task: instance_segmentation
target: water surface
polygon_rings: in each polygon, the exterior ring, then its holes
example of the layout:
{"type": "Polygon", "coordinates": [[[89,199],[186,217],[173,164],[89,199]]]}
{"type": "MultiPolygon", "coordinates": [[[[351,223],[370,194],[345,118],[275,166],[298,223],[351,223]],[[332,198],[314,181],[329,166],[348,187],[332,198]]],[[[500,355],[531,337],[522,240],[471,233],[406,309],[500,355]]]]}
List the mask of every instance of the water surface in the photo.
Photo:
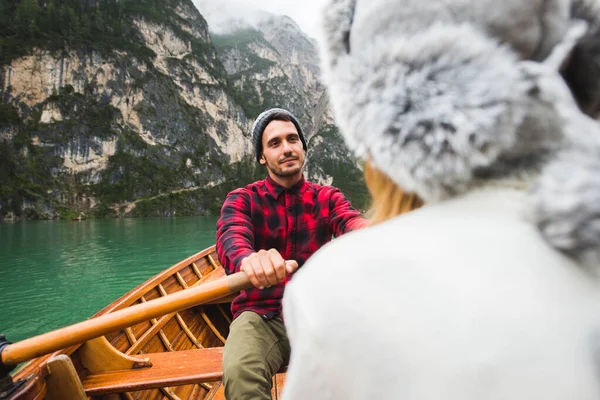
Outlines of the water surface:
{"type": "Polygon", "coordinates": [[[8,340],[14,342],[86,319],[125,293],[159,272],[181,260],[215,243],[215,228],[217,217],[188,217],[190,218],[90,220],[78,222],[68,221],[44,221],[0,223],[0,333],[6,334],[8,340]]]}

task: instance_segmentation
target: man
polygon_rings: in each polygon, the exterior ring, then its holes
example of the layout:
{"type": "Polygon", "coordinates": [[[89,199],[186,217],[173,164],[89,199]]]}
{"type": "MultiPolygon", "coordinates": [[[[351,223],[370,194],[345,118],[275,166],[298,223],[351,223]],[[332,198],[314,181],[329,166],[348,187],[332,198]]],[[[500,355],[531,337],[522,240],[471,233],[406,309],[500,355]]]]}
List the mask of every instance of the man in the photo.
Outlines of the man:
{"type": "Polygon", "coordinates": [[[217,250],[220,261],[228,274],[244,270],[254,286],[234,299],[231,307],[234,318],[225,347],[223,362],[225,392],[228,399],[270,399],[272,376],[289,361],[290,347],[281,315],[281,301],[285,286],[291,274],[332,237],[363,227],[367,222],[337,188],[318,185],[305,180],[302,172],[308,147],[299,122],[293,114],[283,109],[270,109],[259,115],[251,130],[257,161],[266,167],[268,175],[266,179],[232,191],[225,200],[217,227],[217,250]]]}

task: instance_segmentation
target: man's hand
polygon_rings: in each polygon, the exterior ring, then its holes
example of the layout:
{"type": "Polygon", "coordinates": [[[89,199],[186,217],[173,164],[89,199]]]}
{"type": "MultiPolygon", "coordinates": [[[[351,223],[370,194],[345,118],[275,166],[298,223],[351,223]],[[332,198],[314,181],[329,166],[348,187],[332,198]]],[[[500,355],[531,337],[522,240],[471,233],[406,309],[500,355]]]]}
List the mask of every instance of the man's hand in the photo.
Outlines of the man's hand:
{"type": "Polygon", "coordinates": [[[298,263],[294,260],[284,260],[278,251],[274,249],[267,250],[261,250],[246,257],[242,260],[240,270],[244,272],[255,287],[261,289],[271,286],[284,281],[286,276],[293,273],[298,267],[298,263]]]}

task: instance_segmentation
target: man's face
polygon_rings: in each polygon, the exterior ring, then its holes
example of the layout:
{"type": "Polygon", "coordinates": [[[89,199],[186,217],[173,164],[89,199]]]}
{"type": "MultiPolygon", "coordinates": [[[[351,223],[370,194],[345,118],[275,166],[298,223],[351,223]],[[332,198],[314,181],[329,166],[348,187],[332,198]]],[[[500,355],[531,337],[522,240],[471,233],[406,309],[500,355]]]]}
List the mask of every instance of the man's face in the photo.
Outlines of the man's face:
{"type": "Polygon", "coordinates": [[[262,139],[263,152],[260,159],[260,163],[266,166],[270,173],[282,178],[286,178],[294,176],[301,173],[304,164],[305,154],[298,132],[294,124],[289,121],[285,121],[273,120],[268,124],[263,132],[262,139]]]}

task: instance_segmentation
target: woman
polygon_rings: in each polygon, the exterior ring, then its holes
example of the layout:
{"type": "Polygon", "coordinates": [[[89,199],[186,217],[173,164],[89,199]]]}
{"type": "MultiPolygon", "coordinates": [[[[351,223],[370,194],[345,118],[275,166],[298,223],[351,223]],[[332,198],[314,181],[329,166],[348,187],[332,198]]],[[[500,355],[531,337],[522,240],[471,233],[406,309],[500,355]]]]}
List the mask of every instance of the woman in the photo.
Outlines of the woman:
{"type": "Polygon", "coordinates": [[[334,241],[315,254],[286,288],[284,314],[293,351],[283,399],[530,399],[590,400],[600,397],[600,125],[588,115],[597,113],[599,76],[596,55],[600,2],[580,0],[507,0],[330,0],[324,12],[322,50],[324,73],[336,119],[349,146],[367,160],[366,179],[375,203],[373,226],[334,241]],[[405,191],[425,200],[425,207],[398,217],[407,207],[398,205],[405,191]]]}

